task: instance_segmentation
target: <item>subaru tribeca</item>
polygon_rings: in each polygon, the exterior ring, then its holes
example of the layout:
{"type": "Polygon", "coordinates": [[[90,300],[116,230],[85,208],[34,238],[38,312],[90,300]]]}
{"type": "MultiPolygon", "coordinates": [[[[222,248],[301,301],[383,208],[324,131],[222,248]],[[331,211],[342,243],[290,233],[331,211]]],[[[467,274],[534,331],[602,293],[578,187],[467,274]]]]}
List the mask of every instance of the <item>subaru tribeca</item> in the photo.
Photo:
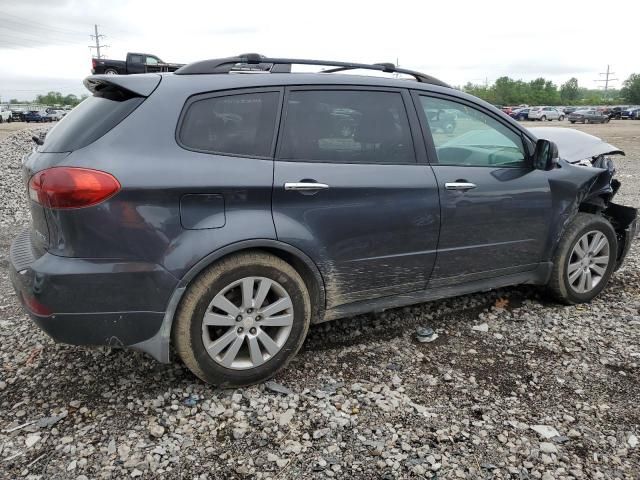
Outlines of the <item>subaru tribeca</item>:
{"type": "Polygon", "coordinates": [[[623,152],[593,136],[565,129],[527,130],[495,108],[432,77],[391,65],[271,58],[250,54],[191,63],[170,74],[89,76],[84,83],[93,94],[37,142],[22,166],[33,220],[11,246],[11,276],[18,296],[34,322],[58,342],[82,345],[112,345],[140,350],[168,363],[171,345],[196,376],[215,385],[246,385],[266,380],[286,365],[301,347],[310,324],[456,295],[523,283],[544,285],[561,301],[570,304],[591,301],[604,287],[624,259],[636,230],[636,210],[611,202],[619,186],[609,155],[623,152]],[[344,74],[355,69],[401,74],[415,80],[344,74]],[[291,65],[321,65],[326,69],[318,73],[291,73],[291,65]],[[454,129],[439,128],[431,112],[456,120],[454,129]]]}

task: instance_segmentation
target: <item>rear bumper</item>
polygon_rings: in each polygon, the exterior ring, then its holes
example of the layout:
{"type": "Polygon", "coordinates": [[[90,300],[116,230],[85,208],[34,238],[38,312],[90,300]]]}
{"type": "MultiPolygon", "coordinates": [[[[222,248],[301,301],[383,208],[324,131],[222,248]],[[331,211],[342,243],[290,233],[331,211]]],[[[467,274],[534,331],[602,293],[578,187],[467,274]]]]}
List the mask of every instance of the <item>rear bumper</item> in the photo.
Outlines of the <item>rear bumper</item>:
{"type": "Polygon", "coordinates": [[[17,295],[24,307],[36,324],[56,341],[76,345],[96,345],[131,346],[153,337],[160,329],[167,304],[177,284],[177,280],[159,265],[141,262],[114,260],[67,258],[46,253],[38,258],[33,255],[29,234],[25,230],[15,239],[10,252],[10,277],[17,295]]]}

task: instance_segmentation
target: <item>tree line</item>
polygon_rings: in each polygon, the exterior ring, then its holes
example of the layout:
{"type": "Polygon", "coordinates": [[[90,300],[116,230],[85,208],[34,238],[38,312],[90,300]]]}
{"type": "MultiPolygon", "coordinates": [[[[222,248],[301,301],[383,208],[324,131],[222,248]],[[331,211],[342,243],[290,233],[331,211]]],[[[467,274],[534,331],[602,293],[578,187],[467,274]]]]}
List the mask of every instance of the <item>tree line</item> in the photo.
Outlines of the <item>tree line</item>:
{"type": "Polygon", "coordinates": [[[37,95],[34,101],[21,101],[14,98],[9,101],[10,104],[33,103],[44,105],[52,105],[69,106],[74,107],[89,96],[85,94],[79,97],[73,94],[64,95],[59,92],[52,91],[44,95],[37,95]]]}
{"type": "MultiPolygon", "coordinates": [[[[632,74],[623,84],[621,89],[609,89],[605,99],[603,90],[589,89],[580,87],[576,78],[571,78],[558,88],[554,83],[543,78],[538,78],[528,82],[512,79],[506,76],[498,78],[493,85],[482,85],[467,83],[462,90],[495,105],[518,105],[522,104],[535,105],[604,105],[625,104],[640,105],[640,74],[632,74]]],[[[73,94],[63,95],[59,92],[52,91],[44,95],[36,95],[35,103],[46,105],[76,106],[89,95],[77,96],[73,94]]],[[[9,103],[33,103],[11,99],[9,103]]]]}
{"type": "Polygon", "coordinates": [[[624,103],[635,104],[640,104],[640,74],[632,74],[623,84],[622,89],[608,89],[606,99],[603,90],[591,89],[580,87],[576,78],[571,78],[558,88],[554,83],[544,78],[538,78],[531,81],[515,80],[506,76],[498,78],[492,85],[482,85],[467,83],[462,90],[495,105],[518,105],[523,104],[538,105],[611,105],[624,103]]]}

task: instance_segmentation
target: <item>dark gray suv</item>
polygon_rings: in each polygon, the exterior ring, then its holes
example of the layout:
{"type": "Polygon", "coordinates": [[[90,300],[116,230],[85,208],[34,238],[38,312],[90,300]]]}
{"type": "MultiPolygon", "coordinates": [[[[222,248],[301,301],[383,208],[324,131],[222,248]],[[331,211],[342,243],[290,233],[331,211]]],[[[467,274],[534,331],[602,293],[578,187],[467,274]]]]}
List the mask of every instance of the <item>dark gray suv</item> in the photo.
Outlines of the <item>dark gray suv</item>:
{"type": "Polygon", "coordinates": [[[599,293],[624,258],[636,229],[636,210],[610,202],[619,185],[609,155],[622,152],[594,137],[566,129],[541,129],[534,134],[485,102],[454,89],[433,77],[385,64],[371,65],[245,56],[196,62],[169,74],[89,76],[84,83],[93,94],[52,129],[23,162],[32,218],[31,227],[18,235],[11,249],[11,274],[17,294],[34,321],[57,341],[74,344],[124,346],[144,351],[168,363],[171,343],[187,366],[203,380],[220,385],[245,385],[265,380],[285,366],[301,346],[311,323],[520,283],[546,285],[561,302],[587,302],[599,293]],[[357,69],[402,74],[415,80],[337,73],[357,69]],[[330,67],[319,73],[291,73],[292,63],[330,67]],[[432,111],[456,126],[431,125],[432,111]]]}

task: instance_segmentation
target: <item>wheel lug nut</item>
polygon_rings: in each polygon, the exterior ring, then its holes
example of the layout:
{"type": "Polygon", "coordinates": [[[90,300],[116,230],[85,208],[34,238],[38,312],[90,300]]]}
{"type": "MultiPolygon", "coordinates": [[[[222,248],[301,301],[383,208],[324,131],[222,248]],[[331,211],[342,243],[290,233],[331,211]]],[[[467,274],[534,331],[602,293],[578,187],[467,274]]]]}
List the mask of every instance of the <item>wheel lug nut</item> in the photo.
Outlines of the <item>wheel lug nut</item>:
{"type": "Polygon", "coordinates": [[[243,332],[243,328],[241,327],[240,326],[237,330],[237,333],[241,333],[243,332]]]}
{"type": "Polygon", "coordinates": [[[262,316],[258,315],[259,316],[256,316],[255,320],[258,321],[262,320],[262,316]]]}
{"type": "Polygon", "coordinates": [[[254,327],[250,329],[250,333],[253,334],[255,334],[257,330],[256,329],[255,327],[254,327]]]}
{"type": "Polygon", "coordinates": [[[253,311],[253,309],[251,308],[249,308],[246,310],[248,314],[251,314],[253,311]]]}
{"type": "Polygon", "coordinates": [[[238,322],[242,321],[243,318],[242,315],[238,315],[236,318],[237,323],[238,322]]]}

